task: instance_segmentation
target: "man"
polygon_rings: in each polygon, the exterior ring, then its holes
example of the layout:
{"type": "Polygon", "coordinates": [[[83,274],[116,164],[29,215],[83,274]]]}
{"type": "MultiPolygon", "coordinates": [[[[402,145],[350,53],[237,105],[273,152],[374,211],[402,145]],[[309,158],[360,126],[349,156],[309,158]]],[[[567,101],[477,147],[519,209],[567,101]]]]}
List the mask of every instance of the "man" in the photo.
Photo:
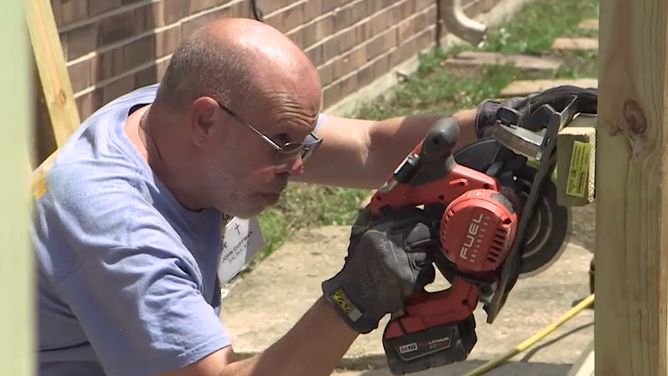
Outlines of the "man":
{"type": "MultiPolygon", "coordinates": [[[[327,376],[358,335],[374,330],[383,316],[400,308],[404,299],[419,286],[429,247],[429,229],[411,213],[398,213],[393,220],[369,224],[369,230],[353,235],[343,270],[323,281],[323,294],[285,336],[256,357],[237,360],[224,326],[219,320],[220,294],[217,272],[223,214],[248,219],[277,202],[289,179],[318,184],[376,189],[426,132],[438,116],[433,114],[375,121],[347,119],[320,114],[321,89],[317,72],[306,57],[287,37],[268,26],[250,19],[216,19],[182,43],[174,55],[160,85],[139,89],[104,106],[82,124],[68,142],[36,171],[31,186],[35,202],[31,234],[38,264],[40,376],[249,375],[327,376]],[[334,301],[333,294],[353,305],[360,318],[346,317],[334,301]]],[[[490,101],[480,108],[455,114],[461,125],[461,145],[471,142],[493,114],[496,104],[490,101]]]]}

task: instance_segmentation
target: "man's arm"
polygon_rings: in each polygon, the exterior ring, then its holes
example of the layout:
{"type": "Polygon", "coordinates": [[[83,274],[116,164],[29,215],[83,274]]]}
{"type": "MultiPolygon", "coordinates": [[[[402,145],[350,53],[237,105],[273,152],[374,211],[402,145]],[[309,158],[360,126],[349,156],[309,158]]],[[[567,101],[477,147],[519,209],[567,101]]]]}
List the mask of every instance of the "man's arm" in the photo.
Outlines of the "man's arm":
{"type": "Polygon", "coordinates": [[[236,360],[231,347],[227,347],[211,354],[195,364],[174,372],[161,374],[156,376],[302,376],[325,376],[330,375],[337,364],[352,344],[359,334],[351,329],[334,311],[327,301],[322,296],[284,336],[260,354],[241,360],[236,360]]]}
{"type": "MultiPolygon", "coordinates": [[[[435,121],[444,116],[440,114],[426,114],[413,116],[399,117],[376,121],[327,116],[322,122],[317,135],[323,138],[323,143],[307,162],[303,174],[294,178],[295,181],[354,188],[375,189],[379,187],[406,156],[424,137],[435,121]]],[[[476,140],[474,126],[476,110],[465,110],[452,115],[460,123],[460,138],[455,150],[476,140]]]]}

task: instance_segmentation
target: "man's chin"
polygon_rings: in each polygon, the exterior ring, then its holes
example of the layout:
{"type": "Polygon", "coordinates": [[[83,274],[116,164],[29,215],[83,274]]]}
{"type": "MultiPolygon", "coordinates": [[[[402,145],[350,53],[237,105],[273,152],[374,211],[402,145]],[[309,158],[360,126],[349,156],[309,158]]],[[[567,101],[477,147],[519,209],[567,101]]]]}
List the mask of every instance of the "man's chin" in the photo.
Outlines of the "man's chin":
{"type": "Polygon", "coordinates": [[[280,199],[280,194],[275,194],[259,193],[254,195],[250,203],[243,208],[237,208],[237,210],[229,211],[226,213],[232,216],[242,219],[249,219],[252,217],[256,216],[266,209],[266,208],[277,204],[280,199]]]}
{"type": "Polygon", "coordinates": [[[268,206],[272,206],[278,203],[280,199],[280,194],[268,193],[260,193],[259,196],[261,197],[262,203],[266,204],[265,207],[268,206]]]}

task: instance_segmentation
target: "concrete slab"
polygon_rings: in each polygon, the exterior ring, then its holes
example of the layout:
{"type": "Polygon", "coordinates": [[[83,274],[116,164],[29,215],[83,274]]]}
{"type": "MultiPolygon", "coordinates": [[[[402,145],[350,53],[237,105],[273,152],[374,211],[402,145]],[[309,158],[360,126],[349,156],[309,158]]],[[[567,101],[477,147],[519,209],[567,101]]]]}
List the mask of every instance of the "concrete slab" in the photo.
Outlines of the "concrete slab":
{"type": "MultiPolygon", "coordinates": [[[[509,362],[483,374],[486,376],[565,376],[568,371],[570,366],[566,364],[531,362],[509,362]]],[[[429,370],[412,374],[414,376],[462,376],[469,372],[473,371],[477,367],[481,366],[486,362],[479,360],[469,361],[463,362],[429,370]]],[[[336,372],[331,376],[394,376],[386,369],[377,369],[375,370],[350,371],[336,372]]]]}
{"type": "MultiPolygon", "coordinates": [[[[235,285],[224,300],[221,319],[228,329],[236,351],[243,355],[250,355],[264,350],[290,329],[321,293],[320,282],[338,271],[343,262],[349,231],[348,226],[330,226],[308,231],[299,231],[292,240],[267,258],[235,285]]],[[[469,357],[471,361],[490,359],[506,352],[554,321],[569,309],[573,301],[583,298],[588,294],[588,270],[591,254],[580,246],[570,245],[559,261],[542,274],[519,281],[508,300],[506,306],[492,325],[486,324],[484,311],[480,308],[476,311],[478,343],[469,357]]],[[[593,331],[593,310],[586,310],[548,336],[532,349],[517,357],[525,362],[551,364],[545,366],[520,364],[508,366],[518,374],[524,374],[533,367],[543,376],[550,374],[549,370],[574,363],[591,338],[593,331]]],[[[382,329],[358,338],[339,365],[344,368],[358,370],[382,368],[386,365],[381,342],[382,329]]],[[[441,278],[434,284],[439,289],[445,288],[447,282],[441,278]]],[[[471,367],[473,363],[467,362],[455,367],[471,367]]],[[[446,371],[440,368],[439,375],[446,371]]]]}
{"type": "Polygon", "coordinates": [[[466,51],[447,59],[443,62],[447,65],[470,67],[477,67],[483,65],[503,65],[510,64],[519,69],[531,71],[539,71],[554,70],[559,68],[563,64],[562,60],[552,57],[544,57],[519,54],[505,54],[492,52],[472,51],[466,51]]]}
{"type": "Polygon", "coordinates": [[[593,339],[589,344],[584,350],[567,375],[568,376],[595,376],[595,354],[594,350],[595,344],[593,339]]]}
{"type": "Polygon", "coordinates": [[[579,23],[578,28],[584,29],[597,30],[599,29],[599,19],[586,19],[582,21],[579,23]]]}
{"type": "Polygon", "coordinates": [[[514,81],[507,85],[499,94],[501,97],[524,96],[558,86],[565,85],[572,85],[582,87],[597,87],[597,79],[591,78],[584,78],[580,79],[563,79],[549,80],[545,79],[541,80],[522,80],[514,81]]]}
{"type": "Polygon", "coordinates": [[[581,50],[594,51],[598,50],[598,38],[591,38],[582,37],[578,38],[556,38],[553,43],[551,47],[552,50],[581,50]]]}

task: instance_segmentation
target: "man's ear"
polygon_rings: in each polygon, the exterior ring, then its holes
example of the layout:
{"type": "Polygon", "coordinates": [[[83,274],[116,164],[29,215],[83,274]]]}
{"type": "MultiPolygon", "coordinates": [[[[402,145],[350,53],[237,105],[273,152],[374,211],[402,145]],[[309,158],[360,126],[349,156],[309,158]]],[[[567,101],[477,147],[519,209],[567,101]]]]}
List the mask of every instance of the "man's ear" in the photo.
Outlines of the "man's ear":
{"type": "Polygon", "coordinates": [[[214,132],[214,126],[216,123],[221,121],[221,112],[219,106],[213,98],[209,97],[200,97],[193,102],[191,107],[190,122],[190,129],[191,135],[194,141],[198,146],[203,147],[211,139],[214,132]]]}

